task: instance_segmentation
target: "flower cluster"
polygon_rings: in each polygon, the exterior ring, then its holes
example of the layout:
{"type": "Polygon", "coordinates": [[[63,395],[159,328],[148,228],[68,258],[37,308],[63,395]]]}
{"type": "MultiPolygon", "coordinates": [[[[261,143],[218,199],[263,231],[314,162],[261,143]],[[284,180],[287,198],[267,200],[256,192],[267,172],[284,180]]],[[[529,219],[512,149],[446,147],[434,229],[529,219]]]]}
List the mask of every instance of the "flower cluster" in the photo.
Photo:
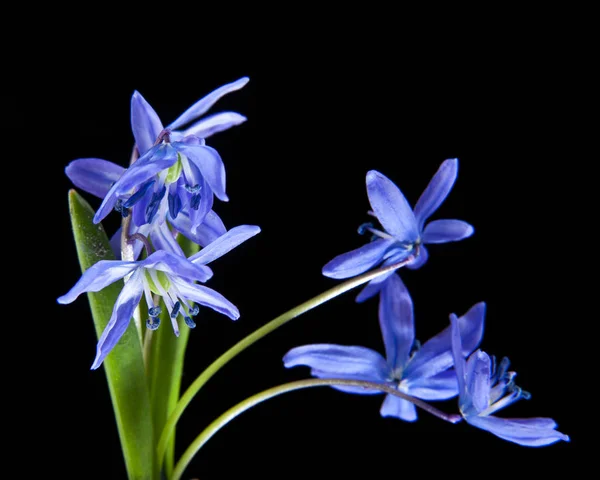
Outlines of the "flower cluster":
{"type": "MultiPolygon", "coordinates": [[[[316,344],[297,347],[287,353],[283,359],[285,367],[310,366],[312,375],[318,378],[333,378],[371,382],[386,385],[415,398],[425,400],[444,400],[459,396],[459,409],[462,416],[469,424],[488,431],[504,439],[526,446],[543,446],[562,440],[568,441],[569,437],[557,431],[555,422],[547,418],[505,419],[490,415],[522,398],[529,399],[531,395],[514,384],[515,373],[507,371],[509,363],[506,357],[496,367],[494,357],[476,349],[483,338],[485,303],[477,303],[462,316],[450,315],[451,324],[422,345],[415,338],[415,332],[412,300],[406,287],[398,274],[391,270],[371,280],[356,299],[359,303],[379,293],[379,321],[386,353],[385,358],[377,352],[365,347],[328,344],[316,344]]],[[[374,214],[385,231],[378,230],[371,224],[360,225],[359,233],[372,232],[371,242],[353,251],[339,255],[323,267],[323,274],[334,279],[354,276],[378,265],[389,266],[414,256],[406,268],[419,268],[428,260],[428,254],[423,244],[442,243],[461,240],[473,234],[474,228],[462,220],[437,220],[426,222],[448,195],[456,179],[459,161],[451,158],[442,164],[412,210],[401,191],[388,178],[376,171],[369,171],[366,177],[367,194],[374,214]]],[[[380,411],[381,415],[411,422],[417,420],[415,404],[393,395],[387,394],[380,411]]],[[[333,385],[335,389],[358,394],[380,394],[384,392],[362,387],[333,385]]]]}
{"type": "Polygon", "coordinates": [[[99,223],[113,210],[119,212],[128,231],[126,237],[119,228],[110,242],[117,257],[122,253],[122,238],[134,244],[132,259],[101,261],[85,271],[81,278],[69,292],[58,299],[59,303],[72,303],[81,293],[99,291],[108,285],[123,278],[128,279],[116,302],[110,319],[98,342],[96,356],[91,369],[96,369],[123,335],[137,306],[144,296],[148,314],[146,325],[151,331],[159,328],[160,298],[167,308],[174,333],[178,336],[180,317],[190,329],[196,327],[193,318],[199,311],[198,305],[207,306],[235,320],[240,316],[238,309],[218,292],[196,282],[204,283],[212,277],[212,270],[205,266],[261,231],[254,225],[243,225],[227,230],[219,217],[212,209],[215,197],[227,202],[225,168],[218,151],[206,144],[207,137],[246,121],[245,117],[235,112],[223,112],[200,119],[222,96],[241,88],[249,81],[245,77],[235,82],[222,86],[197,102],[165,128],[155,111],[138,91],[133,94],[131,102],[131,124],[135,142],[131,166],[125,168],[103,159],[85,158],[72,161],[66,168],[66,174],[76,186],[103,199],[94,217],[94,223],[99,223]],[[176,238],[179,233],[204,248],[187,259],[176,238]],[[145,245],[147,258],[138,260],[145,245]]]}

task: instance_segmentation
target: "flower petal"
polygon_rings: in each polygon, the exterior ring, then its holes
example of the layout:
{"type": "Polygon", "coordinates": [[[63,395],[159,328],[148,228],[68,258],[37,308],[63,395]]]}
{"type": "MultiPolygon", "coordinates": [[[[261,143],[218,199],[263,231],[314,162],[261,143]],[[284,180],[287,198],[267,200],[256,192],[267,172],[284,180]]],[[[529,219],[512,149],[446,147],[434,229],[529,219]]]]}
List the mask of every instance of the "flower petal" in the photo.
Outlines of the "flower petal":
{"type": "Polygon", "coordinates": [[[184,136],[193,135],[202,138],[207,138],[215,134],[245,122],[247,118],[235,112],[222,112],[202,119],[188,128],[183,133],[184,136]]]}
{"type": "Polygon", "coordinates": [[[417,420],[417,413],[415,405],[407,400],[389,394],[387,394],[380,410],[381,417],[395,417],[408,422],[413,422],[417,420]]]}
{"type": "Polygon", "coordinates": [[[467,416],[466,421],[470,424],[481,429],[486,430],[501,438],[521,445],[534,447],[545,446],[556,442],[560,440],[566,441],[570,441],[569,437],[554,429],[555,423],[552,419],[546,418],[514,419],[507,419],[490,416],[467,416]]]}
{"type": "Polygon", "coordinates": [[[490,391],[491,361],[489,356],[484,352],[477,349],[469,358],[466,364],[465,379],[465,389],[467,396],[467,401],[470,401],[478,414],[489,407],[490,391]]]}
{"type": "Polygon", "coordinates": [[[100,366],[104,359],[121,338],[128,326],[134,310],[138,304],[143,293],[143,285],[141,279],[142,271],[138,268],[125,284],[114,305],[111,317],[98,341],[96,357],[90,369],[96,369],[100,366]]]}
{"type": "Polygon", "coordinates": [[[419,231],[421,231],[425,222],[437,209],[445,199],[451,190],[456,179],[458,171],[458,159],[449,159],[444,161],[428,185],[415,205],[414,214],[417,221],[419,231]]]}
{"type": "Polygon", "coordinates": [[[394,183],[382,174],[374,170],[367,172],[366,181],[368,198],[376,216],[386,231],[398,240],[409,243],[413,243],[418,239],[419,233],[418,227],[412,210],[402,193],[394,183]]]}
{"type": "MultiPolygon", "coordinates": [[[[452,334],[450,326],[426,342],[413,356],[404,373],[404,378],[412,382],[420,377],[429,377],[437,374],[452,366],[454,362],[452,351],[452,334]]],[[[463,356],[467,355],[473,351],[480,342],[483,334],[485,311],[485,303],[481,302],[472,307],[467,313],[458,319],[458,324],[463,356]]]]}
{"type": "Polygon", "coordinates": [[[260,227],[252,225],[243,225],[233,228],[210,244],[203,248],[197,253],[189,258],[190,262],[206,265],[227,253],[239,245],[260,232],[260,227]]]}
{"type": "Polygon", "coordinates": [[[339,255],[325,265],[322,270],[322,274],[328,277],[337,279],[348,278],[363,273],[381,262],[386,252],[396,241],[392,239],[378,239],[352,251],[339,255]]]}
{"type": "Polygon", "coordinates": [[[450,314],[451,330],[451,343],[454,366],[457,378],[460,399],[458,403],[462,404],[467,399],[465,374],[466,368],[466,362],[462,344],[460,327],[459,324],[458,319],[455,314],[450,314]]]}
{"type": "Polygon", "coordinates": [[[153,247],[157,250],[161,250],[169,252],[178,257],[186,257],[181,247],[173,235],[166,222],[163,222],[153,227],[150,234],[153,247]]]}
{"type": "Polygon", "coordinates": [[[428,258],[428,251],[426,247],[422,244],[419,247],[419,254],[412,263],[408,264],[407,267],[408,268],[412,270],[415,270],[420,268],[427,262],[428,258]]]}
{"type": "Polygon", "coordinates": [[[106,160],[95,158],[83,158],[71,161],[64,171],[68,177],[75,186],[99,198],[104,198],[107,194],[111,187],[121,176],[126,169],[112,162],[106,160]]]}
{"type": "Polygon", "coordinates": [[[430,222],[425,227],[422,238],[424,243],[430,244],[451,242],[461,240],[470,236],[474,233],[474,228],[469,224],[460,220],[444,219],[430,222]]]}
{"type": "Polygon", "coordinates": [[[455,369],[451,368],[430,377],[421,377],[406,384],[407,393],[412,396],[425,400],[445,400],[453,397],[458,394],[458,383],[455,369]]]}
{"type": "Polygon", "coordinates": [[[72,288],[69,292],[57,299],[58,303],[63,304],[67,304],[72,302],[81,294],[85,292],[96,292],[101,290],[107,286],[124,277],[138,266],[137,262],[110,260],[101,260],[85,271],[77,283],[72,288]]]}
{"type": "Polygon", "coordinates": [[[226,176],[224,164],[219,154],[214,148],[204,145],[187,145],[183,143],[177,143],[177,148],[188,157],[190,161],[194,163],[217,197],[223,201],[229,201],[225,192],[226,186],[226,176]]]}
{"type": "MultiPolygon", "coordinates": [[[[361,303],[379,293],[384,286],[386,282],[392,275],[396,274],[396,271],[392,271],[385,274],[380,275],[369,282],[366,285],[363,289],[357,296],[355,300],[356,302],[361,303]]],[[[387,257],[381,265],[380,268],[386,267],[402,261],[406,259],[408,252],[404,249],[399,249],[388,257],[387,257]]]]}
{"type": "Polygon", "coordinates": [[[203,265],[194,264],[183,256],[179,256],[163,250],[158,250],[153,253],[144,260],[138,263],[140,267],[162,271],[168,274],[172,280],[176,277],[180,277],[192,280],[196,280],[204,282],[212,277],[212,272],[210,268],[203,265]]]}
{"type": "Polygon", "coordinates": [[[408,291],[398,275],[393,275],[388,280],[381,291],[379,309],[379,321],[385,347],[387,361],[390,368],[395,369],[403,368],[409,358],[409,354],[415,338],[413,307],[413,303],[408,291]]]}
{"type": "Polygon", "coordinates": [[[142,157],[154,144],[163,129],[163,126],[156,112],[137,90],[135,91],[131,100],[131,125],[136,144],[139,152],[142,157]]]}
{"type": "Polygon", "coordinates": [[[222,86],[221,86],[198,101],[190,107],[180,116],[168,126],[172,129],[176,129],[186,124],[202,115],[207,111],[222,97],[227,94],[240,89],[248,83],[249,79],[248,77],[243,77],[236,81],[222,86]]]}
{"type": "Polygon", "coordinates": [[[174,228],[191,240],[203,247],[211,243],[221,236],[225,234],[227,231],[220,217],[211,209],[207,214],[202,224],[197,227],[195,233],[192,232],[189,214],[185,211],[180,212],[176,219],[171,221],[174,228]]]}
{"type": "Polygon", "coordinates": [[[313,344],[292,348],[283,358],[284,366],[288,368],[301,365],[311,367],[313,375],[323,378],[344,378],[382,383],[386,383],[388,377],[391,372],[384,358],[378,353],[368,348],[357,346],[348,346],[329,344],[313,344]]]}
{"type": "Polygon", "coordinates": [[[201,305],[209,307],[214,310],[229,317],[233,320],[237,320],[240,316],[239,309],[222,295],[214,290],[202,285],[189,283],[178,279],[174,279],[177,288],[185,298],[195,302],[201,305]]]}

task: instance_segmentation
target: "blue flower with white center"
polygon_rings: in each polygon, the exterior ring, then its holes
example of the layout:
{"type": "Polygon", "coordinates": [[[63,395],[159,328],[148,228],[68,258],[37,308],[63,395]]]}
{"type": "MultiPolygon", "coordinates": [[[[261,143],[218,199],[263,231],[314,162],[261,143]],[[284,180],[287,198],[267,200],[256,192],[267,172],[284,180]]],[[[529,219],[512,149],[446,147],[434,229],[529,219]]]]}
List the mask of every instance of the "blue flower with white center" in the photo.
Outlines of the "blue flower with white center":
{"type": "MultiPolygon", "coordinates": [[[[417,202],[413,211],[399,188],[382,174],[373,170],[368,172],[366,178],[367,192],[373,215],[377,218],[385,230],[378,230],[368,223],[359,227],[359,233],[373,233],[373,241],[364,246],[336,257],[324,266],[322,270],[323,275],[338,279],[348,278],[362,273],[378,265],[385,267],[405,260],[419,246],[417,258],[406,267],[414,269],[419,268],[428,260],[428,252],[424,245],[459,241],[472,235],[474,230],[471,225],[461,220],[445,219],[432,221],[426,224],[427,220],[437,209],[448,195],[457,177],[458,159],[449,159],[444,161],[417,202]]],[[[363,301],[375,295],[393,272],[380,276],[370,282],[357,297],[357,301],[363,301]]]]}
{"type": "Polygon", "coordinates": [[[225,169],[219,154],[212,148],[206,145],[204,139],[214,134],[244,122],[246,118],[236,112],[222,112],[200,120],[184,130],[177,130],[203,114],[224,95],[241,88],[249,81],[244,77],[235,82],[222,86],[197,102],[165,129],[157,114],[139,92],[134,93],[131,104],[131,124],[140,158],[127,170],[100,159],[81,159],[73,161],[67,168],[66,173],[75,185],[97,195],[105,191],[104,200],[93,220],[98,224],[113,208],[124,216],[132,215],[134,224],[138,227],[153,221],[164,203],[173,219],[187,206],[193,233],[213,206],[213,195],[223,201],[228,200],[225,190],[225,169]]]}
{"type": "Polygon", "coordinates": [[[459,409],[466,422],[478,428],[488,431],[501,438],[521,445],[537,447],[551,444],[560,440],[569,441],[569,437],[556,430],[557,424],[553,419],[543,417],[512,419],[495,417],[492,414],[522,398],[529,399],[531,395],[515,385],[514,380],[516,373],[507,371],[509,363],[506,357],[496,367],[494,358],[480,350],[474,351],[466,361],[459,321],[455,316],[451,315],[452,348],[459,391],[459,409]]]}
{"type": "MultiPolygon", "coordinates": [[[[366,347],[319,344],[302,346],[290,350],[283,358],[285,367],[304,365],[311,367],[311,375],[320,378],[336,378],[366,381],[386,384],[414,397],[426,400],[444,400],[457,395],[458,388],[451,350],[451,333],[449,327],[432,338],[419,348],[415,340],[413,306],[409,293],[398,275],[392,275],[380,292],[379,319],[387,358],[366,347]]],[[[477,347],[483,335],[485,303],[477,303],[458,322],[463,342],[464,353],[467,354],[477,347]]],[[[382,416],[396,417],[406,421],[415,421],[417,417],[415,406],[406,400],[387,394],[380,411],[382,416]]],[[[366,394],[381,394],[374,390],[352,387],[334,386],[340,390],[351,393],[366,394]]]]}
{"type": "Polygon", "coordinates": [[[120,339],[128,326],[134,310],[144,296],[148,306],[149,318],[146,323],[149,329],[158,329],[160,309],[154,302],[153,294],[162,298],[169,312],[175,335],[179,335],[178,317],[182,316],[187,326],[193,328],[195,324],[192,317],[198,313],[198,308],[195,304],[206,306],[235,320],[239,318],[239,311],[235,306],[219,293],[205,286],[196,284],[195,281],[206,282],[212,275],[211,269],[205,265],[220,257],[260,231],[256,226],[243,225],[233,229],[188,259],[165,251],[156,251],[141,261],[127,261],[105,260],[97,263],[84,272],[81,278],[67,294],[58,298],[58,303],[67,304],[72,302],[83,292],[96,292],[129,275],[129,277],[117,299],[110,319],[98,342],[96,357],[91,368],[96,369],[120,339]]]}

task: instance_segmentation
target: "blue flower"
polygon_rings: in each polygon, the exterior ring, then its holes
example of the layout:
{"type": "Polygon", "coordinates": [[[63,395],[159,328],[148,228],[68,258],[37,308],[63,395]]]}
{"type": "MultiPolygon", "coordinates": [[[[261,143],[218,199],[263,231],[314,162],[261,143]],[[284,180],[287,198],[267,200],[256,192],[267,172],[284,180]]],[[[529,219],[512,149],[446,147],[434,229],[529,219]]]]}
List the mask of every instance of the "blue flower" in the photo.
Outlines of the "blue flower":
{"type": "Polygon", "coordinates": [[[141,261],[127,261],[105,260],[97,263],[84,272],[81,278],[67,294],[58,298],[58,303],[67,304],[72,302],[83,292],[96,292],[125,277],[130,275],[116,301],[109,321],[97,344],[97,353],[91,369],[96,369],[120,339],[128,326],[134,310],[144,296],[147,303],[149,315],[146,325],[151,329],[158,329],[160,307],[154,304],[153,294],[162,298],[169,312],[175,335],[179,335],[178,316],[183,317],[187,326],[193,328],[195,324],[192,318],[199,310],[195,304],[207,306],[235,320],[239,317],[239,311],[235,306],[219,293],[194,281],[206,282],[212,275],[211,269],[205,265],[220,257],[260,231],[259,227],[244,225],[233,229],[188,259],[165,251],[156,251],[141,261]]]}
{"type": "Polygon", "coordinates": [[[103,201],[94,218],[97,224],[114,208],[124,216],[131,214],[136,227],[153,222],[154,218],[164,219],[167,211],[174,220],[186,207],[193,235],[213,205],[213,195],[223,201],[228,200],[225,190],[225,171],[223,163],[217,151],[205,144],[205,138],[245,121],[245,117],[235,112],[223,112],[200,120],[184,130],[176,130],[202,115],[224,95],[241,88],[249,81],[244,77],[235,82],[222,86],[197,102],[165,129],[157,114],[137,90],[131,98],[131,124],[140,158],[127,170],[100,159],[81,159],[73,161],[66,169],[66,173],[75,185],[98,196],[104,192],[103,201]]]}
{"type": "Polygon", "coordinates": [[[515,385],[514,380],[516,373],[507,371],[509,364],[506,356],[496,368],[494,358],[478,349],[465,362],[465,350],[462,344],[462,334],[457,317],[451,314],[452,348],[459,390],[459,406],[462,416],[469,424],[492,433],[500,438],[526,446],[545,446],[560,440],[569,441],[569,437],[556,430],[557,423],[549,418],[541,418],[509,419],[496,417],[491,414],[509,405],[522,398],[530,399],[530,394],[525,392],[515,385]]]}
{"type": "MultiPolygon", "coordinates": [[[[399,276],[394,274],[381,290],[379,310],[379,318],[386,354],[386,359],[377,352],[365,347],[324,344],[307,345],[291,349],[283,359],[285,367],[304,365],[311,367],[311,375],[320,378],[337,378],[366,381],[387,384],[409,395],[425,400],[443,400],[457,395],[458,389],[451,350],[451,334],[449,326],[416,350],[412,300],[399,276]]],[[[477,303],[459,320],[460,332],[464,342],[464,352],[468,353],[478,346],[483,334],[485,303],[477,303]]],[[[415,421],[417,417],[415,406],[406,400],[387,394],[380,411],[381,415],[396,417],[406,421],[415,421]]],[[[353,387],[336,387],[337,389],[351,393],[366,394],[377,394],[382,392],[353,387]]]]}
{"type": "MultiPolygon", "coordinates": [[[[378,265],[388,266],[406,259],[419,245],[419,254],[407,268],[419,268],[427,261],[428,253],[424,245],[462,240],[472,235],[475,229],[469,224],[460,220],[446,219],[432,221],[426,224],[427,219],[434,213],[448,195],[457,177],[458,164],[457,158],[444,161],[419,199],[413,211],[399,188],[382,174],[373,170],[368,172],[366,178],[367,192],[373,215],[378,219],[385,231],[377,230],[369,224],[361,226],[359,233],[371,232],[374,236],[372,242],[364,246],[336,257],[325,265],[322,271],[323,275],[338,279],[351,277],[362,273],[378,265]]],[[[393,271],[370,282],[358,296],[356,301],[363,301],[377,293],[393,271]]]]}

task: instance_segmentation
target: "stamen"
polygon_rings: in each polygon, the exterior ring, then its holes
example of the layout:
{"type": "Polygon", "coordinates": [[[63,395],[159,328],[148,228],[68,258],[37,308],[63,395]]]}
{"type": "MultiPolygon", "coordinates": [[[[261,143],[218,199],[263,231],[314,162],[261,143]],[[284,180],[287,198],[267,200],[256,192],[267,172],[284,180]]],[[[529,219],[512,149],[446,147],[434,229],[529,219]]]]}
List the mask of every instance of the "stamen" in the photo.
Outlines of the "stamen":
{"type": "Polygon", "coordinates": [[[149,315],[152,317],[158,317],[160,314],[162,310],[160,306],[154,306],[148,310],[149,315]]]}
{"type": "Polygon", "coordinates": [[[173,195],[169,193],[168,198],[168,202],[169,212],[172,219],[175,219],[182,208],[182,203],[180,198],[178,194],[173,195]]]}
{"type": "Polygon", "coordinates": [[[149,204],[146,209],[146,219],[148,223],[151,223],[153,218],[156,214],[160,205],[161,201],[166,193],[166,187],[164,184],[159,191],[153,193],[151,200],[149,204]]]}
{"type": "Polygon", "coordinates": [[[189,308],[189,315],[193,317],[194,316],[198,315],[199,311],[199,306],[195,305],[194,306],[189,308]]]}
{"type": "Polygon", "coordinates": [[[497,376],[498,379],[502,379],[505,375],[507,372],[508,368],[510,364],[510,359],[509,361],[508,357],[503,357],[498,367],[497,376]]]}
{"type": "Polygon", "coordinates": [[[187,189],[185,190],[192,194],[196,194],[200,192],[201,188],[201,184],[197,184],[193,186],[187,185],[189,184],[184,184],[184,188],[187,189]]]}
{"type": "Polygon", "coordinates": [[[181,305],[181,304],[178,300],[174,305],[170,315],[171,315],[171,318],[176,318],[179,312],[181,305]]]}
{"type": "Polygon", "coordinates": [[[199,194],[194,194],[191,199],[190,202],[190,207],[195,210],[198,210],[201,198],[201,195],[199,194]]]}
{"type": "Polygon", "coordinates": [[[185,315],[184,320],[187,326],[191,329],[192,329],[196,327],[196,324],[191,317],[185,315]]]}
{"type": "Polygon", "coordinates": [[[151,317],[146,320],[146,325],[149,330],[155,330],[159,327],[160,323],[160,319],[155,317],[151,317]]]}
{"type": "Polygon", "coordinates": [[[137,192],[130,196],[128,200],[122,204],[125,208],[130,208],[132,207],[141,200],[148,190],[155,182],[155,180],[150,180],[152,181],[147,182],[140,187],[137,192]]]}
{"type": "Polygon", "coordinates": [[[123,218],[125,218],[129,215],[129,211],[123,204],[123,202],[120,198],[116,203],[114,207],[114,210],[118,212],[122,215],[123,218]]]}
{"type": "Polygon", "coordinates": [[[357,231],[359,235],[363,235],[368,231],[374,227],[373,223],[368,222],[362,224],[358,227],[357,231]]]}
{"type": "Polygon", "coordinates": [[[409,355],[409,357],[411,357],[420,349],[422,344],[421,343],[419,340],[415,339],[411,348],[409,355]]]}

